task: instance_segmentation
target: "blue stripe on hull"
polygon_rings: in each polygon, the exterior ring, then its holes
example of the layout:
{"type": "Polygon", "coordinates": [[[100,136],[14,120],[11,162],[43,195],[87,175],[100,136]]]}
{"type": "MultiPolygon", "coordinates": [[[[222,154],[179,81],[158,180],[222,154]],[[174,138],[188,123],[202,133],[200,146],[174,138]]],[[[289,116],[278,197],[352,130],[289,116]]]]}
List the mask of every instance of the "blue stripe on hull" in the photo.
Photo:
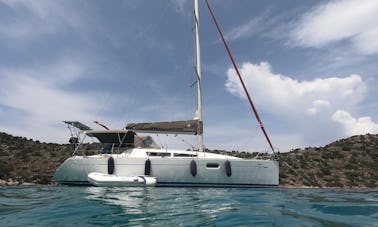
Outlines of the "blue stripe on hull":
{"type": "Polygon", "coordinates": [[[222,183],[207,183],[189,182],[157,182],[156,186],[159,187],[240,187],[259,188],[272,188],[277,187],[280,185],[268,184],[242,184],[222,183]]]}
{"type": "MultiPolygon", "coordinates": [[[[250,188],[274,188],[279,186],[280,185],[270,184],[239,184],[219,183],[207,183],[187,182],[157,182],[156,187],[229,187],[250,188]]],[[[60,184],[72,186],[93,186],[87,181],[68,181],[64,182],[60,182],[60,184]]]]}

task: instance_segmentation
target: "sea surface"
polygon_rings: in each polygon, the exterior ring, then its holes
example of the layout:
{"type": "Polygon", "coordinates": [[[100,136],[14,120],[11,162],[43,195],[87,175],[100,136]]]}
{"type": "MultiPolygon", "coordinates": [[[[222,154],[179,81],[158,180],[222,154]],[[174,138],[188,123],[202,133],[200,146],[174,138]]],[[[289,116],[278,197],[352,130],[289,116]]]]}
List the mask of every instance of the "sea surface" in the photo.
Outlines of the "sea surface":
{"type": "Polygon", "coordinates": [[[241,189],[219,188],[141,188],[111,188],[89,187],[47,186],[2,186],[0,190],[0,226],[96,226],[100,225],[109,226],[378,226],[378,190],[367,190],[315,189],[241,189]]]}

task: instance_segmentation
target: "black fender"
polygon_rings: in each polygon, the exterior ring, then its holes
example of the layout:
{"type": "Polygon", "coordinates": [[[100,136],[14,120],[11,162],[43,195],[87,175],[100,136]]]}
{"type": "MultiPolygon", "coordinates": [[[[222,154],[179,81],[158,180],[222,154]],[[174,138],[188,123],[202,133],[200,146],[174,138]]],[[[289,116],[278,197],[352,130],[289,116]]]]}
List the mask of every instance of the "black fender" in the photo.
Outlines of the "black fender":
{"type": "Polygon", "coordinates": [[[114,159],[113,157],[109,157],[108,160],[108,174],[113,174],[115,169],[115,164],[114,159]]]}
{"type": "Polygon", "coordinates": [[[145,168],[144,175],[149,176],[151,173],[151,163],[150,159],[147,159],[145,162],[145,168]]]}
{"type": "Polygon", "coordinates": [[[192,160],[190,163],[190,172],[193,177],[195,177],[197,173],[197,165],[195,161],[196,160],[192,160]]]}
{"type": "Polygon", "coordinates": [[[232,174],[231,162],[228,160],[226,160],[225,164],[225,168],[226,174],[229,178],[232,174]]]}

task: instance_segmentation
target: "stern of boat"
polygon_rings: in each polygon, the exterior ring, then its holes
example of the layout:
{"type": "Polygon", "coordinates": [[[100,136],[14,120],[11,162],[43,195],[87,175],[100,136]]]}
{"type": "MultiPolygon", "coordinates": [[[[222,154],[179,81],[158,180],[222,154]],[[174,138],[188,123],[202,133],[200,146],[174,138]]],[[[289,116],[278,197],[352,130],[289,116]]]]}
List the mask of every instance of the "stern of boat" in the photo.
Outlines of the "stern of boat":
{"type": "Polygon", "coordinates": [[[70,157],[61,164],[56,171],[54,175],[54,181],[57,183],[67,185],[90,185],[90,184],[87,180],[87,171],[85,171],[82,160],[77,158],[78,157],[70,157]]]}

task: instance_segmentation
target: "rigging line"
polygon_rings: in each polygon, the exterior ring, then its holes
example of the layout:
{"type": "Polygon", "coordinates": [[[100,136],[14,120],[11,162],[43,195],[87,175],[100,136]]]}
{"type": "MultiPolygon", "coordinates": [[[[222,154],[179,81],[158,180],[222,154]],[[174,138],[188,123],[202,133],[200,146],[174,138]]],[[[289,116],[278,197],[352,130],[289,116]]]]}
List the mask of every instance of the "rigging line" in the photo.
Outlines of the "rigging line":
{"type": "MultiPolygon", "coordinates": [[[[74,135],[72,130],[69,124],[67,124],[67,126],[70,132],[71,137],[73,137],[74,135]]],[[[77,133],[75,133],[76,135],[75,136],[77,136],[77,133]]]]}
{"type": "Polygon", "coordinates": [[[105,125],[97,121],[94,121],[94,123],[95,123],[102,127],[108,131],[111,129],[109,128],[105,125]]]}
{"type": "Polygon", "coordinates": [[[300,177],[302,178],[303,182],[306,181],[310,186],[313,185],[313,184],[307,174],[304,173],[303,175],[301,174],[297,171],[285,161],[283,160],[281,160],[282,163],[286,165],[286,166],[300,177]]]}
{"type": "MultiPolygon", "coordinates": [[[[193,40],[195,40],[194,35],[195,26],[192,26],[192,21],[190,21],[190,25],[186,24],[185,27],[185,31],[190,32],[190,33],[193,37],[189,39],[190,38],[184,40],[183,49],[183,53],[187,53],[186,54],[183,59],[184,61],[185,59],[185,64],[183,67],[187,85],[184,86],[189,89],[185,89],[185,95],[187,96],[186,100],[188,103],[188,105],[184,105],[187,107],[187,112],[193,111],[192,110],[191,106],[195,105],[194,94],[193,96],[192,88],[197,84],[197,80],[193,81],[192,77],[193,77],[192,69],[193,67],[196,72],[195,63],[195,55],[192,53],[195,53],[195,44],[192,43],[193,40]],[[193,50],[191,49],[194,48],[193,50]]],[[[179,74],[176,73],[177,69],[175,72],[178,76],[179,74]]],[[[195,73],[196,78],[198,77],[195,73]]],[[[187,22],[187,20],[184,21],[187,22]]]]}
{"type": "Polygon", "coordinates": [[[156,134],[157,140],[158,138],[158,143],[160,144],[160,148],[164,148],[164,146],[161,141],[159,135],[160,134],[156,134]]]}
{"type": "Polygon", "coordinates": [[[261,129],[274,154],[275,154],[275,152],[272,144],[262,122],[256,109],[251,98],[242,78],[238,68],[233,57],[231,52],[225,39],[216,19],[213,11],[208,1],[209,0],[206,0],[206,3],[209,10],[212,18],[216,27],[225,47],[230,59],[237,74],[241,83],[248,100],[256,118],[261,129]]]}
{"type": "Polygon", "coordinates": [[[197,82],[196,80],[195,82],[194,82],[190,85],[190,89],[191,88],[198,83],[197,82]]]}
{"type": "MultiPolygon", "coordinates": [[[[194,25],[192,29],[192,36],[191,40],[192,42],[191,47],[193,48],[192,51],[192,61],[190,62],[192,65],[193,71],[194,69],[195,78],[194,82],[190,81],[189,89],[190,87],[192,92],[193,90],[191,89],[198,83],[199,79],[199,77],[196,65],[196,53],[195,28],[196,25],[194,25]]],[[[191,94],[190,98],[191,97],[193,98],[192,102],[192,105],[196,106],[197,105],[196,100],[198,98],[194,98],[195,96],[193,91],[191,94]]],[[[195,20],[197,20],[196,15],[195,17],[195,12],[193,12],[195,20]]],[[[189,78],[191,79],[191,77],[194,74],[190,73],[191,76],[189,78]]]]}
{"type": "Polygon", "coordinates": [[[190,88],[197,84],[200,79],[197,68],[196,63],[197,59],[196,58],[196,38],[195,27],[199,25],[197,17],[195,13],[195,11],[193,11],[194,20],[194,24],[192,28],[192,45],[193,51],[192,49],[193,57],[192,62],[194,71],[195,71],[196,80],[190,84],[190,88]]]}
{"type": "Polygon", "coordinates": [[[176,133],[174,137],[176,137],[182,141],[180,142],[182,142],[189,146],[193,149],[194,149],[197,147],[187,141],[182,137],[177,134],[176,133]]]}

